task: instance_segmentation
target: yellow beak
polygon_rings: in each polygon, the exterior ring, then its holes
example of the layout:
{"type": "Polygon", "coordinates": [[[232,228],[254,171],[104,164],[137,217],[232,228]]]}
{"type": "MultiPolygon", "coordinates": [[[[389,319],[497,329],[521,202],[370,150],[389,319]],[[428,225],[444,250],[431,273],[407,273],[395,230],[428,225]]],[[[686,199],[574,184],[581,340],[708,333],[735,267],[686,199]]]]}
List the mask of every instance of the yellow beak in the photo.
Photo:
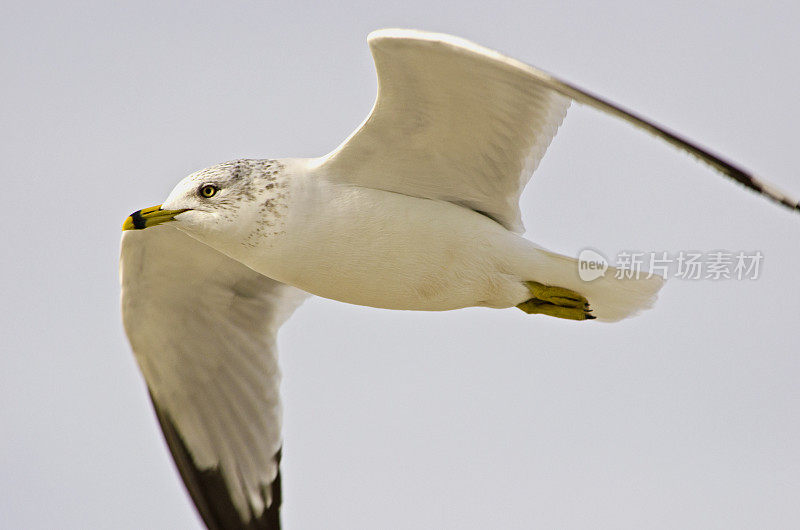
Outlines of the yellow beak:
{"type": "Polygon", "coordinates": [[[188,210],[187,209],[169,210],[161,210],[161,204],[134,212],[125,220],[122,226],[122,230],[143,229],[173,220],[175,216],[188,210]]]}

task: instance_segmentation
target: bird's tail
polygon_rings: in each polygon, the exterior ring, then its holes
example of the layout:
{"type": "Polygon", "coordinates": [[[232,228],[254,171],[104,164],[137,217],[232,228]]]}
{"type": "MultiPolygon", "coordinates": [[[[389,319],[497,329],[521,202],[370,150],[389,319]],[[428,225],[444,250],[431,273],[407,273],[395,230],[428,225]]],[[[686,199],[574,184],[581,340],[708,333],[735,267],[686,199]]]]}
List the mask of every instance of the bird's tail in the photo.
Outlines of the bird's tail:
{"type": "Polygon", "coordinates": [[[601,321],[612,322],[633,316],[644,310],[651,308],[665,280],[662,276],[656,274],[650,275],[646,272],[628,271],[605,265],[601,262],[589,262],[568,257],[537,247],[531,255],[532,261],[528,261],[527,275],[533,276],[529,280],[574,291],[587,299],[592,310],[591,315],[601,321]]]}

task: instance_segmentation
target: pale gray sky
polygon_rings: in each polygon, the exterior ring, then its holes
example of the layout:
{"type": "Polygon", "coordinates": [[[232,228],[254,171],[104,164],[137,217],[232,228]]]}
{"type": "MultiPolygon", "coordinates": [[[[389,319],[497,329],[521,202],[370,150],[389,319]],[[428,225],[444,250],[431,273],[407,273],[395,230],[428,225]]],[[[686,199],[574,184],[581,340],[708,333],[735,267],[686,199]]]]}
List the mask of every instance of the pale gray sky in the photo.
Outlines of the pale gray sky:
{"type": "MultiPolygon", "coordinates": [[[[710,2],[678,5],[637,2],[345,2],[325,7],[303,2],[5,2],[0,19],[0,107],[2,176],[4,181],[0,334],[0,522],[7,528],[194,528],[199,524],[168,455],[119,320],[117,266],[120,223],[130,211],[160,202],[179,179],[202,166],[240,157],[317,156],[336,146],[367,115],[375,94],[374,72],[364,37],[375,28],[397,26],[453,33],[527,61],[651,117],[800,195],[797,165],[800,11],[794,3],[710,2]]],[[[280,335],[285,396],[284,525],[286,529],[800,528],[800,349],[797,344],[800,219],[632,128],[587,109],[574,107],[521,201],[530,239],[573,256],[588,245],[612,256],[622,249],[649,251],[762,251],[765,261],[758,281],[669,281],[655,309],[634,320],[607,326],[530,317],[517,310],[472,309],[438,314],[382,311],[313,298],[294,315],[280,335]]]]}

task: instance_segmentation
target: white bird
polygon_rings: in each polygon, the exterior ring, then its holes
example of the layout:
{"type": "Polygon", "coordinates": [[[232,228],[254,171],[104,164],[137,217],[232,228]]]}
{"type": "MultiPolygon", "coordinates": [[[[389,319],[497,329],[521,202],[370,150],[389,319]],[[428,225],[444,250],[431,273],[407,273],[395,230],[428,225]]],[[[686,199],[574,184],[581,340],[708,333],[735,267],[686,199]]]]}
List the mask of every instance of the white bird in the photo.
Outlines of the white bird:
{"type": "Polygon", "coordinates": [[[523,238],[518,198],[564,118],[571,101],[586,104],[630,122],[692,154],[733,179],[789,207],[800,210],[799,204],[741,169],[654,124],[521,62],[453,36],[408,30],[373,31],[368,40],[378,73],[378,95],[373,110],[358,130],[329,155],[315,159],[238,160],[203,169],[183,179],[160,206],[137,211],[124,221],[121,254],[122,311],[126,332],[150,392],[156,413],[183,479],[208,528],[279,528],[281,425],[278,369],[275,341],[277,330],[309,293],[353,304],[404,310],[448,310],[471,306],[510,307],[567,319],[616,321],[651,307],[663,278],[616,279],[613,269],[593,282],[580,281],[576,260],[547,251],[523,238]]]}

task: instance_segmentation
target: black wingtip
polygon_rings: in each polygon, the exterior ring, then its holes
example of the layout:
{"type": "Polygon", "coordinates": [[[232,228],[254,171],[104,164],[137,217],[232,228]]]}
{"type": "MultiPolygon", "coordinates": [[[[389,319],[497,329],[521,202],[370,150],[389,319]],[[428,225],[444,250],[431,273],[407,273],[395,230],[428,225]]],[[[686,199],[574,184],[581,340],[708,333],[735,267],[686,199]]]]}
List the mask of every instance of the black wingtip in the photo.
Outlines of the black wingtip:
{"type": "MultiPolygon", "coordinates": [[[[262,498],[271,498],[271,503],[259,516],[251,512],[250,519],[245,519],[233,503],[230,491],[220,468],[202,469],[197,467],[182,437],[170,417],[156,403],[151,393],[151,400],[166,441],[182,479],[203,521],[209,530],[280,530],[281,483],[280,470],[272,483],[263,487],[262,498]],[[268,487],[272,497],[265,495],[268,487]]],[[[281,450],[275,456],[279,466],[281,455],[281,450]]]]}

